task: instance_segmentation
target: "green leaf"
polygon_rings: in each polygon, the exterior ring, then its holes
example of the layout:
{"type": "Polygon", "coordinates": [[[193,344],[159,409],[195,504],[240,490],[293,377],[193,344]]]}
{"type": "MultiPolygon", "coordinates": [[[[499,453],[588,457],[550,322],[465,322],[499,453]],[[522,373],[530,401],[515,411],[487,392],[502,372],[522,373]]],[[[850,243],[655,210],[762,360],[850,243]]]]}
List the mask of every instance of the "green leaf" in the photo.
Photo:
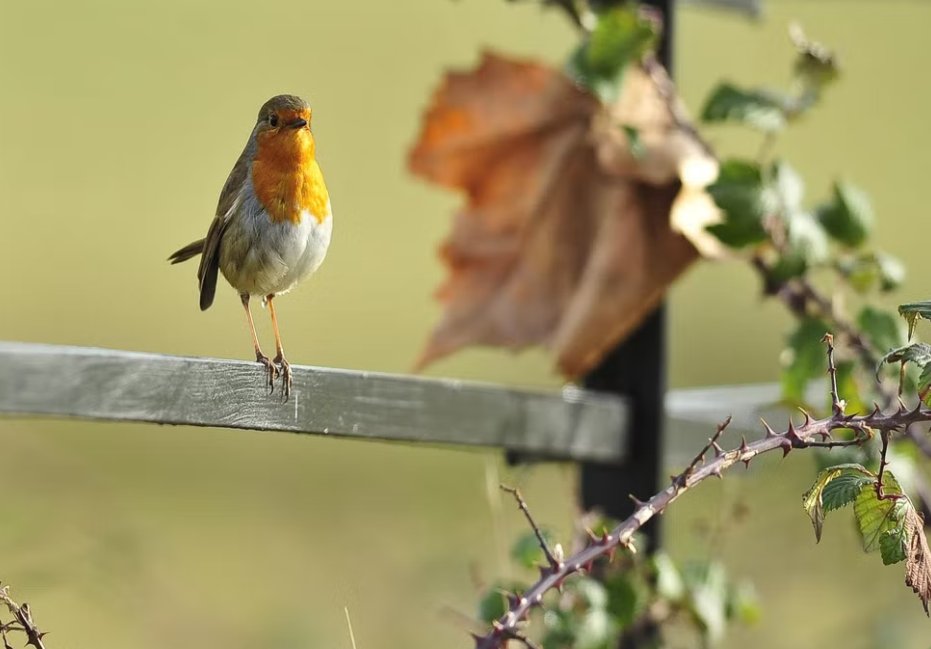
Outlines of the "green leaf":
{"type": "Polygon", "coordinates": [[[928,390],[931,388],[931,363],[923,367],[919,376],[917,389],[919,393],[924,395],[923,402],[927,405],[931,406],[931,391],[928,390]]]}
{"type": "Polygon", "coordinates": [[[858,247],[863,244],[869,235],[874,219],[871,205],[866,194],[849,183],[838,181],[834,184],[832,200],[818,208],[817,215],[822,225],[831,237],[842,244],[852,247],[858,247]]]}
{"type": "Polygon", "coordinates": [[[879,269],[871,254],[848,257],[842,257],[836,261],[838,272],[857,293],[863,294],[871,290],[879,279],[879,269]]]}
{"type": "Polygon", "coordinates": [[[571,646],[575,649],[610,649],[617,634],[618,626],[605,609],[591,609],[584,613],[575,628],[575,643],[571,646]]]}
{"type": "Polygon", "coordinates": [[[584,603],[587,608],[596,608],[603,609],[607,607],[609,595],[605,585],[598,581],[590,577],[581,577],[569,583],[568,590],[576,594],[580,601],[584,603]]]}
{"type": "Polygon", "coordinates": [[[906,321],[908,325],[908,338],[911,339],[918,320],[922,319],[931,319],[931,301],[923,301],[904,304],[898,307],[898,312],[906,321]]]}
{"type": "MultiPolygon", "coordinates": [[[[532,568],[539,564],[545,563],[545,555],[536,536],[533,532],[528,532],[519,537],[511,549],[511,557],[522,566],[525,568],[532,568]]],[[[552,544],[552,533],[547,529],[541,528],[541,533],[548,543],[552,544]]]]}
{"type": "Polygon", "coordinates": [[[883,366],[888,363],[911,363],[923,369],[931,363],[931,345],[924,343],[914,343],[893,349],[887,352],[879,361],[876,371],[877,379],[883,366]]]}
{"type": "Polygon", "coordinates": [[[776,132],[785,127],[787,110],[791,103],[791,99],[772,91],[761,89],[744,90],[727,81],[717,86],[712,92],[701,113],[701,120],[707,123],[731,123],[750,126],[765,132],[776,132]]]}
{"type": "Polygon", "coordinates": [[[791,250],[782,255],[770,269],[768,274],[769,280],[778,286],[794,278],[800,277],[805,274],[808,269],[808,265],[803,255],[791,250]]]}
{"type": "Polygon", "coordinates": [[[828,242],[826,234],[817,221],[808,214],[800,213],[792,217],[788,224],[787,249],[770,271],[770,278],[779,283],[801,276],[811,267],[822,263],[828,258],[828,242]]]}
{"type": "Polygon", "coordinates": [[[709,644],[717,644],[723,637],[726,626],[727,613],[727,587],[726,572],[724,566],[718,562],[712,562],[707,565],[701,578],[691,587],[691,607],[702,628],[703,636],[709,644]]]}
{"type": "Polygon", "coordinates": [[[543,647],[570,647],[574,646],[577,620],[575,612],[558,609],[547,609],[543,616],[543,621],[546,632],[542,640],[543,647]]]}
{"type": "Polygon", "coordinates": [[[897,259],[885,253],[867,252],[850,257],[840,259],[837,263],[838,270],[849,284],[858,292],[862,294],[874,288],[878,284],[879,291],[886,292],[896,289],[904,280],[906,275],[904,265],[897,259]]]}
{"type": "Polygon", "coordinates": [[[742,582],[738,586],[730,588],[727,603],[727,615],[728,619],[736,619],[745,624],[753,624],[759,621],[762,616],[762,607],[753,584],[749,582],[742,582]]]}
{"type": "Polygon", "coordinates": [[[605,104],[611,103],[618,93],[622,79],[620,75],[615,78],[605,78],[599,75],[593,70],[589,69],[586,59],[587,43],[583,42],[574,49],[566,62],[564,69],[565,74],[597,97],[605,104]]]}
{"type": "MultiPolygon", "coordinates": [[[[907,498],[879,500],[875,489],[862,489],[855,502],[854,509],[855,516],[858,522],[864,549],[868,553],[880,548],[879,542],[882,535],[900,526],[904,525],[905,515],[908,503],[907,498]]],[[[886,471],[884,475],[884,491],[886,495],[901,495],[902,491],[892,472],[886,471]]]]}
{"type": "Polygon", "coordinates": [[[825,515],[822,497],[824,486],[838,474],[840,470],[833,470],[823,471],[816,479],[807,492],[803,494],[802,501],[803,507],[811,519],[816,537],[816,542],[820,542],[825,515]]]}
{"type": "Polygon", "coordinates": [[[821,472],[807,492],[802,496],[802,504],[811,519],[816,537],[816,542],[820,542],[826,510],[831,511],[849,504],[855,500],[863,486],[860,480],[865,479],[869,482],[871,474],[862,466],[853,464],[835,466],[821,472]],[[841,483],[828,490],[828,487],[839,479],[841,483]]]}
{"type": "Polygon", "coordinates": [[[780,206],[780,210],[790,218],[801,211],[804,192],[804,182],[798,171],[788,163],[782,160],[777,160],[772,167],[772,175],[777,196],[780,206]]]}
{"type": "Polygon", "coordinates": [[[816,265],[825,261],[828,256],[828,241],[826,233],[817,220],[807,213],[799,213],[789,222],[788,244],[795,253],[804,258],[808,266],[816,265]]]}
{"type": "Polygon", "coordinates": [[[901,261],[894,257],[885,253],[876,253],[874,256],[879,269],[880,283],[880,290],[886,292],[894,290],[900,286],[906,277],[906,270],[904,265],[901,261]]]}
{"type": "Polygon", "coordinates": [[[489,588],[479,602],[478,615],[478,619],[488,624],[502,617],[508,611],[508,602],[505,593],[513,593],[526,590],[526,585],[515,582],[496,582],[489,588]]]}
{"type": "Polygon", "coordinates": [[[669,555],[660,549],[653,555],[652,560],[653,567],[656,573],[656,585],[657,591],[660,596],[673,602],[677,601],[683,597],[686,591],[683,579],[675,563],[669,555]]]}
{"type": "Polygon", "coordinates": [[[818,91],[836,80],[840,73],[838,62],[835,54],[822,44],[807,39],[800,30],[793,30],[793,40],[796,46],[797,54],[793,67],[793,73],[800,81],[813,90],[818,91]]]}
{"type": "Polygon", "coordinates": [[[906,331],[901,322],[893,313],[867,305],[858,313],[857,324],[869,342],[877,349],[886,352],[903,346],[906,342],[906,331]]]}
{"type": "Polygon", "coordinates": [[[723,214],[723,222],[709,226],[708,230],[723,243],[733,248],[740,248],[768,240],[768,235],[763,226],[763,217],[779,208],[774,191],[764,183],[763,174],[758,164],[738,159],[731,159],[722,163],[717,180],[707,187],[707,191],[723,214]]]}
{"type": "Polygon", "coordinates": [[[882,534],[879,539],[879,548],[884,565],[891,565],[905,560],[907,556],[907,549],[908,541],[904,524],[900,524],[888,531],[882,534]]]}
{"type": "Polygon", "coordinates": [[[812,266],[823,263],[828,258],[828,238],[820,224],[814,217],[803,209],[804,183],[796,170],[786,162],[781,160],[774,163],[770,171],[773,189],[778,206],[777,211],[785,224],[787,232],[785,251],[770,271],[770,278],[778,284],[802,275],[812,266]]]}
{"type": "Polygon", "coordinates": [[[607,610],[622,629],[632,622],[639,611],[644,598],[640,590],[634,582],[629,573],[619,573],[611,576],[605,581],[608,597],[607,610]]]}
{"type": "Polygon", "coordinates": [[[624,71],[628,65],[639,62],[647,53],[655,50],[659,37],[660,24],[647,12],[640,11],[635,2],[624,6],[613,7],[599,14],[595,25],[587,39],[572,54],[567,64],[567,72],[594,93],[606,104],[615,100],[621,85],[624,71]]]}
{"type": "Polygon", "coordinates": [[[811,379],[824,375],[827,365],[826,349],[821,341],[825,333],[830,333],[831,329],[824,321],[814,318],[805,318],[798,325],[795,331],[789,336],[784,356],[785,363],[781,378],[783,398],[794,404],[804,404],[804,392],[811,379]]]}
{"type": "Polygon", "coordinates": [[[647,53],[655,50],[659,39],[659,25],[649,14],[641,11],[634,2],[625,7],[614,7],[601,13],[589,38],[586,58],[590,68],[605,77],[613,76],[628,64],[640,61],[647,53]]]}
{"type": "Polygon", "coordinates": [[[821,494],[824,511],[829,512],[854,503],[863,487],[874,483],[875,477],[863,467],[858,464],[852,467],[841,468],[840,472],[832,479],[825,484],[821,494]]]}
{"type": "Polygon", "coordinates": [[[571,646],[575,648],[594,649],[608,649],[618,630],[618,623],[608,609],[609,593],[606,587],[591,577],[581,577],[566,583],[567,591],[575,595],[581,607],[574,607],[569,611],[547,611],[544,616],[544,623],[548,629],[547,637],[543,639],[546,646],[571,646]]]}

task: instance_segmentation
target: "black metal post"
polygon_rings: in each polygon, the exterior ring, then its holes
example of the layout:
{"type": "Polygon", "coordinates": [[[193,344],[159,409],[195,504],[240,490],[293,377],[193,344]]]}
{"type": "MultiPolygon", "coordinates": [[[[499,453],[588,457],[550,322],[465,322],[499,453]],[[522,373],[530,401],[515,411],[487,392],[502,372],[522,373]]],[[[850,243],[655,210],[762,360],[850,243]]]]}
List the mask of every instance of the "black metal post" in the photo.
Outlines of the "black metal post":
{"type": "MultiPolygon", "coordinates": [[[[630,400],[632,411],[626,458],[621,465],[583,463],[580,468],[581,503],[585,510],[595,509],[612,518],[623,519],[631,514],[634,506],[628,495],[645,499],[654,494],[659,485],[662,466],[663,427],[665,380],[665,334],[666,306],[662,303],[628,339],[605,357],[601,364],[584,378],[584,387],[625,396],[630,400]]],[[[659,61],[672,73],[672,49],[675,0],[642,0],[641,4],[659,10],[663,21],[663,35],[658,54],[659,61]]],[[[661,539],[658,518],[654,517],[642,530],[648,541],[647,553],[659,548],[661,539]]]]}

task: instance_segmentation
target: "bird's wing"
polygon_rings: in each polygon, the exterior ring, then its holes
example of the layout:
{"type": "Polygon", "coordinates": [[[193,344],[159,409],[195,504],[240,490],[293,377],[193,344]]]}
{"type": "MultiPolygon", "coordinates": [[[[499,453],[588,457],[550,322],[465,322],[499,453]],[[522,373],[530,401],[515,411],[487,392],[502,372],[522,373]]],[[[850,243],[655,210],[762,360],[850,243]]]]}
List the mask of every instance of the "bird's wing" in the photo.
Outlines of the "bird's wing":
{"type": "Polygon", "coordinates": [[[240,156],[229,175],[220,194],[216,214],[209,228],[204,243],[203,252],[198,270],[198,278],[200,286],[200,309],[205,310],[211,306],[215,295],[219,264],[220,243],[224,233],[233,215],[238,208],[249,169],[248,147],[240,156]]]}

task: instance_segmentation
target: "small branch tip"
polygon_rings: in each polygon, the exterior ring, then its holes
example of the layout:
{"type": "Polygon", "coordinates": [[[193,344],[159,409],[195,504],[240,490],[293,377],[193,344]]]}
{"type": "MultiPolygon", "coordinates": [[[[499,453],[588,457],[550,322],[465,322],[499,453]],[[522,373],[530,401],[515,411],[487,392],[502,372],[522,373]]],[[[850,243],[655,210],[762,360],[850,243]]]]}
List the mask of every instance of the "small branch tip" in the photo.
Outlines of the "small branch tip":
{"type": "Polygon", "coordinates": [[[558,560],[549,546],[539,527],[533,518],[525,501],[520,493],[519,489],[507,486],[502,484],[500,488],[514,497],[520,510],[521,510],[534,533],[541,548],[542,549],[551,569],[556,570],[561,566],[561,560],[558,560]]]}

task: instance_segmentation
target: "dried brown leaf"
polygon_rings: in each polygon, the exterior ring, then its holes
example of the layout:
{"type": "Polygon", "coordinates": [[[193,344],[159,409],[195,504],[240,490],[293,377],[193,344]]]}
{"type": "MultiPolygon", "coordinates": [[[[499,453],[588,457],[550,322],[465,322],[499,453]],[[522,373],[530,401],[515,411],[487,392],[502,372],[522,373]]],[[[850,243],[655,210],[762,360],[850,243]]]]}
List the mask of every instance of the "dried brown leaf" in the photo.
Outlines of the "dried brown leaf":
{"type": "Polygon", "coordinates": [[[931,565],[931,553],[924,531],[924,519],[914,508],[908,507],[905,524],[909,542],[905,582],[921,599],[925,612],[931,617],[931,565]]]}
{"type": "Polygon", "coordinates": [[[466,191],[466,204],[455,216],[451,233],[440,252],[450,274],[437,295],[446,308],[417,364],[418,368],[471,344],[519,349],[538,344],[552,348],[562,373],[571,378],[585,372],[644,319],[661,300],[669,286],[698,256],[694,234],[717,215],[701,198],[702,188],[716,176],[716,165],[702,143],[681,123],[674,100],[664,97],[653,70],[634,66],[626,74],[620,101],[609,110],[560,72],[535,62],[515,61],[487,52],[474,72],[449,74],[435,95],[409,159],[410,170],[430,181],[466,191]],[[635,156],[627,135],[634,128],[640,145],[635,156]],[[680,214],[671,227],[670,211],[680,214]]]}

